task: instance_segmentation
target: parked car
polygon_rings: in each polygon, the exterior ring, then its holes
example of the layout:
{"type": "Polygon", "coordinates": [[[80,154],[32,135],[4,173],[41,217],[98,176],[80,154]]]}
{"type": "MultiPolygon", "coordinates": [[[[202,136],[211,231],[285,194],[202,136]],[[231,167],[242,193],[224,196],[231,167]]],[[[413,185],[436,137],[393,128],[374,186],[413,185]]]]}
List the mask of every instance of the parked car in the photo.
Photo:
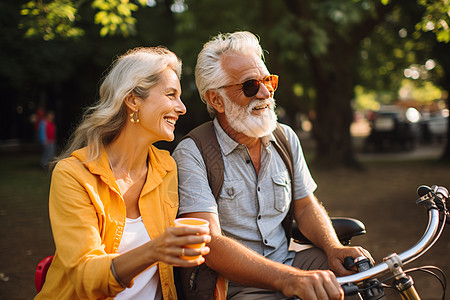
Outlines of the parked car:
{"type": "Polygon", "coordinates": [[[422,137],[422,141],[426,143],[430,143],[435,142],[441,143],[444,141],[447,134],[449,118],[449,109],[445,109],[431,114],[426,115],[421,122],[422,137]]]}
{"type": "Polygon", "coordinates": [[[420,136],[420,129],[419,122],[421,118],[420,113],[414,108],[403,109],[396,106],[386,106],[377,111],[373,111],[369,114],[368,119],[371,126],[371,130],[369,135],[366,139],[364,145],[364,150],[367,152],[372,151],[395,150],[414,150],[420,136]]]}

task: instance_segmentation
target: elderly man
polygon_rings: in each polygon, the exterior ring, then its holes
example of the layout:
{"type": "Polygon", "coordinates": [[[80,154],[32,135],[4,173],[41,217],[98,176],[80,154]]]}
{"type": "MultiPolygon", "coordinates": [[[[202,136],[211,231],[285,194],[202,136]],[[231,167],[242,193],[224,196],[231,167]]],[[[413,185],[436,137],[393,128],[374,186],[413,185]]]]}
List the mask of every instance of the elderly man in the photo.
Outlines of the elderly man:
{"type": "Polygon", "coordinates": [[[348,256],[357,257],[363,255],[370,258],[370,254],[362,248],[341,246],[327,214],[314,195],[316,185],[309,172],[298,138],[292,129],[285,125],[280,125],[288,141],[292,152],[293,178],[293,191],[290,184],[291,179],[285,163],[274,148],[274,131],[277,126],[277,118],[274,110],[275,104],[273,97],[278,84],[278,76],[270,74],[264,63],[262,49],[257,38],[249,32],[236,32],[229,34],[220,34],[204,45],[198,57],[195,74],[197,86],[201,97],[214,119],[212,124],[219,144],[224,165],[223,185],[217,200],[210,187],[205,163],[195,142],[190,138],[183,139],[172,154],[178,164],[180,204],[179,215],[185,217],[195,217],[209,220],[212,239],[209,245],[211,252],[206,258],[206,265],[229,280],[227,299],[281,299],[295,295],[303,299],[343,299],[343,292],[336,279],[335,274],[342,275],[352,274],[343,267],[344,258],[348,256]],[[312,241],[316,248],[298,252],[290,251],[288,241],[282,223],[290,207],[293,198],[293,215],[301,231],[312,241]]]}

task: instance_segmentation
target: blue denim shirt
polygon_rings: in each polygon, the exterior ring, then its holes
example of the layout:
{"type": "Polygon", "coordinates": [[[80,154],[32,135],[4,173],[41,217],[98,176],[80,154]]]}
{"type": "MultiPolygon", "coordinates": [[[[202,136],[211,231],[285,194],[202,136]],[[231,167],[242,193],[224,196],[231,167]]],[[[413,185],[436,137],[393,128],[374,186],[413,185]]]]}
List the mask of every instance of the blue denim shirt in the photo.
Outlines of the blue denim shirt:
{"type": "Polygon", "coordinates": [[[300,199],[312,193],[315,189],[316,185],[309,172],[298,137],[289,126],[281,125],[290,142],[294,160],[294,191],[291,190],[291,179],[286,166],[271,142],[275,140],[273,134],[262,138],[261,157],[261,164],[259,174],[255,172],[247,147],[238,143],[228,136],[215,118],[213,123],[224,161],[224,181],[222,190],[217,204],[208,183],[205,165],[200,152],[192,139],[183,139],[172,153],[178,167],[180,204],[179,209],[179,214],[198,212],[206,212],[218,214],[222,231],[224,235],[234,239],[269,259],[282,263],[290,264],[295,256],[288,249],[289,245],[283,228],[281,224],[289,209],[293,191],[295,199],[300,199]]]}

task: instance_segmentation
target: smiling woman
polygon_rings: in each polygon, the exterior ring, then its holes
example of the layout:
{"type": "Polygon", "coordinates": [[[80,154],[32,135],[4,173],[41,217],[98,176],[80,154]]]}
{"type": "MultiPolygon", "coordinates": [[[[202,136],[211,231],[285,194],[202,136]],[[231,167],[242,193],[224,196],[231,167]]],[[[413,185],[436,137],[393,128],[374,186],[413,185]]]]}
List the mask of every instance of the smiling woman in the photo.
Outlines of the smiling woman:
{"type": "Polygon", "coordinates": [[[161,140],[170,141],[174,139],[173,133],[178,116],[185,113],[186,109],[180,98],[181,90],[179,80],[175,72],[171,68],[167,68],[161,73],[161,77],[158,85],[150,89],[146,98],[146,99],[136,98],[137,103],[135,104],[140,106],[141,126],[143,130],[148,131],[147,135],[143,132],[132,131],[135,134],[143,134],[149,138],[151,143],[161,140]]]}
{"type": "Polygon", "coordinates": [[[201,244],[210,241],[209,229],[201,227],[175,228],[174,223],[178,208],[177,172],[175,162],[167,151],[157,149],[153,144],[158,141],[173,141],[176,122],[179,116],[185,114],[186,109],[181,100],[181,88],[179,80],[181,73],[181,62],[175,54],[163,47],[132,49],[113,63],[100,88],[100,100],[86,111],[67,148],[55,163],[50,190],[49,209],[56,251],[44,285],[36,299],[112,298],[123,299],[177,299],[171,265],[186,267],[202,264],[209,248],[205,246],[195,249],[184,249],[185,244],[201,244]],[[181,254],[199,257],[192,260],[180,259],[181,254]]]}

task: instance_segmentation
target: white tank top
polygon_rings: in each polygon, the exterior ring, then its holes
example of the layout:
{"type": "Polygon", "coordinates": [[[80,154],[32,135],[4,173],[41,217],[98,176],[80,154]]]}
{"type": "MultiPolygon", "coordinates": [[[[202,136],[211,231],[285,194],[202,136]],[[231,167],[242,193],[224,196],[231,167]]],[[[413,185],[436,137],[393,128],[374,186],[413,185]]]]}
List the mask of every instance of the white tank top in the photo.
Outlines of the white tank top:
{"type": "MultiPolygon", "coordinates": [[[[147,269],[134,278],[134,283],[132,287],[126,289],[118,294],[115,298],[120,300],[129,299],[137,300],[144,299],[162,299],[162,294],[158,269],[158,265],[154,265],[153,267],[147,269]]],[[[131,219],[127,218],[122,238],[118,249],[118,253],[121,254],[138,247],[151,240],[146,230],[141,217],[135,219],[131,219]]]]}

